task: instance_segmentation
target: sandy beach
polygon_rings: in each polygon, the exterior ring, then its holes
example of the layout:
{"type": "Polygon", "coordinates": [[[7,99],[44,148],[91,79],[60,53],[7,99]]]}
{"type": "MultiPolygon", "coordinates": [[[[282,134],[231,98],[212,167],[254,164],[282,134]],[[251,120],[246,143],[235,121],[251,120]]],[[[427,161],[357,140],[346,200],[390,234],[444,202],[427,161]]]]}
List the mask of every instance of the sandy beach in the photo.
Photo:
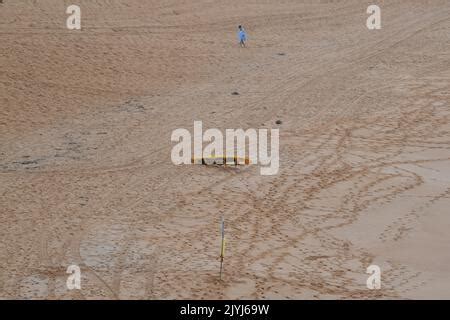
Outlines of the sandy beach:
{"type": "Polygon", "coordinates": [[[446,0],[363,1],[359,0],[253,0],[240,1],[196,0],[76,0],[82,11],[82,30],[66,29],[66,8],[73,2],[57,0],[3,0],[0,11],[0,299],[450,299],[450,2],[446,0]],[[177,127],[192,130],[194,121],[202,121],[205,128],[280,129],[280,165],[278,175],[262,176],[258,166],[229,167],[173,164],[171,134],[177,127]],[[382,30],[367,30],[367,8],[372,3],[381,7],[382,30]],[[81,290],[67,290],[68,265],[81,267],[81,290]],[[370,264],[381,268],[381,290],[369,290],[366,284],[370,264]],[[225,220],[226,248],[223,277],[219,279],[221,233],[220,220],[225,220]],[[248,34],[247,48],[240,48],[236,38],[237,26],[243,24],[248,34]]]}

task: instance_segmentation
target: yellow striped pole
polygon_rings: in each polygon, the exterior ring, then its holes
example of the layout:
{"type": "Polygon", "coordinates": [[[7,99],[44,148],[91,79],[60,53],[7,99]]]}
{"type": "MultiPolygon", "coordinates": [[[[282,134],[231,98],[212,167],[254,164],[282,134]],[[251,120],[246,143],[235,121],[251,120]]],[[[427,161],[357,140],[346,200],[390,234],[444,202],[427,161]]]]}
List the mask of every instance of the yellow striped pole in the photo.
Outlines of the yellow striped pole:
{"type": "Polygon", "coordinates": [[[224,259],[225,251],[225,240],[224,223],[224,219],[222,216],[221,227],[221,235],[222,239],[221,244],[220,264],[220,280],[222,280],[223,263],[224,259]]]}

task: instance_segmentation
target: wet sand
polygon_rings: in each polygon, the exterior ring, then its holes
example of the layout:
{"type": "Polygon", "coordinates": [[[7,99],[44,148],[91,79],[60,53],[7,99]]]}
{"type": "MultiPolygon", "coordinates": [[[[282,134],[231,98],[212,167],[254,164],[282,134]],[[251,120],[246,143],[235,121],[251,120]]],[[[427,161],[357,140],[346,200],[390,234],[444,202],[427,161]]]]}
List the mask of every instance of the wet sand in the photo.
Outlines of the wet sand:
{"type": "Polygon", "coordinates": [[[383,29],[370,32],[366,27],[366,8],[374,2],[354,0],[220,1],[79,1],[82,11],[82,31],[66,30],[65,4],[56,0],[4,1],[0,8],[0,298],[53,299],[383,299],[450,298],[450,100],[450,3],[445,0],[380,1],[383,29]],[[280,170],[277,176],[261,176],[258,166],[234,168],[172,165],[170,133],[177,128],[192,130],[194,120],[202,120],[205,128],[280,128],[280,170]],[[219,281],[220,217],[225,217],[227,243],[223,281],[219,281]],[[66,268],[72,264],[80,265],[82,290],[66,290],[66,268]],[[382,290],[368,290],[366,268],[373,264],[381,266],[382,290]],[[243,23],[250,37],[245,50],[236,45],[236,26],[243,23]]]}

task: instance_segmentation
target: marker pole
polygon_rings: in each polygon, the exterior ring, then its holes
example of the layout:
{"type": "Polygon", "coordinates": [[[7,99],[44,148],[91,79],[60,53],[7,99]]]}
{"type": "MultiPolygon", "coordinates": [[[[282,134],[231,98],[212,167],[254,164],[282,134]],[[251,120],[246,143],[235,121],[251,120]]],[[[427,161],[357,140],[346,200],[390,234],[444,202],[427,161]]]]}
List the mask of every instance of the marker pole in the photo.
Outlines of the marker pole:
{"type": "Polygon", "coordinates": [[[225,245],[224,227],[224,219],[222,216],[221,227],[221,246],[220,263],[220,280],[222,280],[223,262],[224,261],[225,245]]]}

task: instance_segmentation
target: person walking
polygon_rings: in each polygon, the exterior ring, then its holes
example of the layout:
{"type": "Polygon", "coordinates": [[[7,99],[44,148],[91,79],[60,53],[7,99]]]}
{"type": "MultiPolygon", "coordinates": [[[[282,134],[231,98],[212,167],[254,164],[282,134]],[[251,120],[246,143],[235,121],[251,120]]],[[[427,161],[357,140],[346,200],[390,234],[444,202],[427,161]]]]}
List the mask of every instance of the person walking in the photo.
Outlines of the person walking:
{"type": "Polygon", "coordinates": [[[238,30],[238,35],[239,43],[241,47],[246,47],[247,35],[244,29],[241,25],[239,25],[238,30]]]}

